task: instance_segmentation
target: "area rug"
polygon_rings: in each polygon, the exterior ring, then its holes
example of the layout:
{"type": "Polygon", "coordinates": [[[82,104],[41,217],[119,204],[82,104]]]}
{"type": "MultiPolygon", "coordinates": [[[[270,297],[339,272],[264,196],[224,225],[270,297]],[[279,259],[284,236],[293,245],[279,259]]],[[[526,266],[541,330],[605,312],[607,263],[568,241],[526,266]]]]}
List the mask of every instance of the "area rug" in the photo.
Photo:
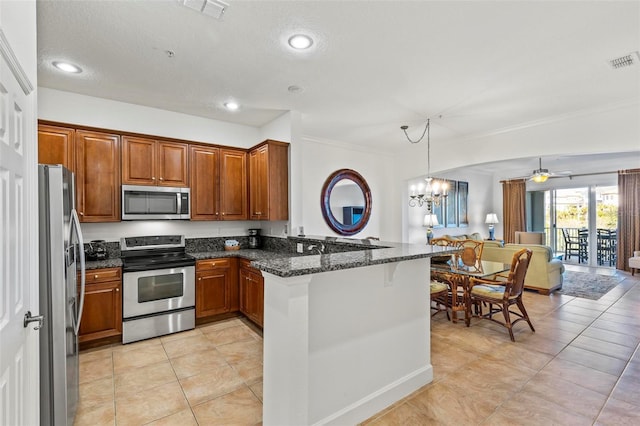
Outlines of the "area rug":
{"type": "Polygon", "coordinates": [[[595,300],[599,299],[605,294],[616,286],[621,281],[620,277],[601,275],[589,273],[569,271],[565,271],[563,275],[563,282],[562,289],[557,291],[557,293],[566,295],[595,300]]]}

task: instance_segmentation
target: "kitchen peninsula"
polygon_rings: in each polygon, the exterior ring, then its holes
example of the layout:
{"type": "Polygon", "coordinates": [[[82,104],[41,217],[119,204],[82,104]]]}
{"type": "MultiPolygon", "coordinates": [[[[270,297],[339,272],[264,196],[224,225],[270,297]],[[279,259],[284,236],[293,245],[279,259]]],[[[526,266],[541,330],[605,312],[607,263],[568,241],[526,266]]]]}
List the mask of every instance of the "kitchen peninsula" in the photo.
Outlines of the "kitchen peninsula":
{"type": "MultiPolygon", "coordinates": [[[[223,250],[222,239],[187,239],[187,253],[200,260],[238,257],[261,271],[264,285],[263,425],[355,424],[369,417],[433,380],[430,356],[429,268],[431,256],[448,253],[447,248],[332,237],[295,237],[283,238],[265,237],[262,249],[223,250]]],[[[118,259],[88,263],[93,268],[118,266],[118,259]]]]}
{"type": "MultiPolygon", "coordinates": [[[[443,252],[439,247],[345,239],[351,244],[361,244],[361,250],[251,262],[253,266],[263,271],[264,280],[264,326],[263,425],[353,424],[360,422],[432,381],[433,375],[430,359],[429,257],[443,252]]],[[[341,239],[326,238],[304,241],[321,248],[341,239]]]]}

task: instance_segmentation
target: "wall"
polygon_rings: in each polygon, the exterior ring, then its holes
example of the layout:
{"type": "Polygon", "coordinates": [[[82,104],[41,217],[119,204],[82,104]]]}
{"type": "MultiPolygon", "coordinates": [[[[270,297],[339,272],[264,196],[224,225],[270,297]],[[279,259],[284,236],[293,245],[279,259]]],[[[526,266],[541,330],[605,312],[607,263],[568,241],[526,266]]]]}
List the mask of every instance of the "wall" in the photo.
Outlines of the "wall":
{"type": "MultiPolygon", "coordinates": [[[[435,238],[447,234],[451,235],[466,234],[477,232],[481,233],[483,237],[488,238],[488,225],[483,224],[487,213],[498,213],[498,219],[502,222],[502,209],[498,210],[493,209],[493,176],[485,174],[466,172],[462,169],[446,173],[440,173],[433,176],[443,179],[465,181],[469,183],[469,190],[467,203],[469,225],[461,227],[447,227],[440,225],[432,230],[435,238]]],[[[426,229],[423,225],[423,218],[427,211],[426,205],[419,207],[412,207],[408,205],[410,187],[424,181],[424,177],[407,180],[404,184],[406,197],[403,201],[403,210],[405,214],[406,227],[403,234],[403,242],[426,244],[426,229]]],[[[496,237],[501,235],[498,226],[496,226],[496,237]]]]}
{"type": "Polygon", "coordinates": [[[394,230],[394,225],[400,222],[397,204],[391,201],[395,198],[395,190],[393,186],[395,166],[390,155],[374,152],[355,146],[342,143],[305,138],[301,146],[301,162],[303,169],[300,176],[303,192],[301,197],[303,224],[306,235],[338,235],[325,224],[320,208],[322,188],[326,179],[335,171],[344,168],[353,169],[362,175],[369,185],[372,195],[372,208],[371,217],[366,227],[352,238],[365,238],[369,236],[379,237],[384,240],[391,241],[399,241],[401,235],[399,225],[394,230]]]}
{"type": "MultiPolygon", "coordinates": [[[[585,111],[581,111],[532,123],[526,123],[479,137],[469,138],[461,137],[454,140],[438,140],[438,120],[432,121],[431,142],[431,174],[435,176],[469,181],[469,207],[473,196],[476,215],[470,218],[469,231],[481,230],[484,236],[488,234],[481,211],[496,212],[501,223],[495,226],[496,239],[502,236],[502,186],[500,181],[514,176],[497,173],[492,176],[478,176],[465,170],[468,166],[509,159],[556,155],[561,156],[568,155],[615,153],[629,153],[628,159],[614,164],[603,163],[595,166],[595,171],[607,171],[640,167],[640,103],[636,100],[585,111]],[[477,193],[476,179],[489,188],[477,193]]],[[[404,204],[401,215],[403,242],[426,241],[425,231],[421,225],[420,212],[411,212],[406,204],[410,184],[418,181],[418,177],[423,176],[427,167],[427,148],[425,141],[416,145],[407,144],[398,150],[395,161],[403,166],[398,168],[395,183],[403,191],[402,200],[404,204]]],[[[572,179],[551,179],[544,185],[527,183],[528,190],[542,190],[554,187],[567,187],[584,186],[590,184],[615,185],[618,179],[614,175],[588,176],[572,179]]],[[[434,229],[434,237],[442,233],[441,229],[434,229]]],[[[446,126],[446,116],[441,123],[446,126]]]]}

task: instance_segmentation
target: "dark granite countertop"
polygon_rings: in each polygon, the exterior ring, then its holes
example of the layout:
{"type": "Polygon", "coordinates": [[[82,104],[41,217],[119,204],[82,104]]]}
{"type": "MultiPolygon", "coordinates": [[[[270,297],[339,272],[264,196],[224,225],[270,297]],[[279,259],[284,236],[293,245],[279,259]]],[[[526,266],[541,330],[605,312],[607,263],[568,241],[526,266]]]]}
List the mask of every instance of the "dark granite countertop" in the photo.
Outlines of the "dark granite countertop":
{"type": "Polygon", "coordinates": [[[239,249],[241,250],[227,251],[223,250],[217,251],[209,251],[197,252],[187,251],[188,254],[196,258],[196,260],[232,257],[238,257],[253,261],[264,261],[269,262],[277,259],[297,257],[304,256],[301,254],[292,253],[280,251],[274,251],[259,249],[239,249]]]}
{"type": "MultiPolygon", "coordinates": [[[[198,260],[231,257],[237,257],[251,260],[251,265],[263,271],[282,277],[290,277],[394,262],[428,257],[455,252],[450,248],[429,245],[396,243],[335,237],[306,236],[308,237],[288,237],[285,241],[293,246],[299,243],[303,244],[305,248],[305,253],[297,253],[277,245],[270,249],[242,249],[235,251],[216,250],[215,248],[201,250],[195,249],[186,251],[198,260]],[[314,254],[318,247],[322,248],[324,254],[314,254]],[[313,245],[315,248],[313,254],[309,251],[313,245]]],[[[122,263],[121,259],[116,257],[98,261],[86,261],[86,270],[106,268],[121,267],[122,263]]]]}
{"type": "Polygon", "coordinates": [[[90,261],[86,261],[85,266],[87,270],[122,267],[122,262],[119,257],[117,258],[108,258],[104,260],[90,261]]]}
{"type": "Polygon", "coordinates": [[[304,237],[305,241],[310,242],[314,241],[332,243],[338,243],[342,240],[351,245],[360,245],[362,249],[343,252],[298,256],[283,256],[266,260],[254,260],[251,265],[263,271],[282,277],[290,277],[346,269],[431,257],[444,254],[452,253],[456,251],[446,247],[414,244],[395,243],[365,240],[337,239],[330,237],[304,237]]]}

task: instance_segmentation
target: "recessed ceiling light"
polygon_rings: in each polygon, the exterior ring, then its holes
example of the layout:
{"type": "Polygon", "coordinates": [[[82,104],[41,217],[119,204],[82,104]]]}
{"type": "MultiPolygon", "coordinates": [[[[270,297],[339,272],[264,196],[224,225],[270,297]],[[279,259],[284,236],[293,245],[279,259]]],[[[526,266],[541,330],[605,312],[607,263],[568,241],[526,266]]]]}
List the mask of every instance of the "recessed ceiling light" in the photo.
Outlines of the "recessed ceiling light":
{"type": "Polygon", "coordinates": [[[292,36],[288,39],[288,43],[292,48],[300,50],[308,49],[313,43],[312,38],[306,35],[301,34],[297,34],[292,36]]]}
{"type": "Polygon", "coordinates": [[[237,102],[229,101],[231,102],[225,102],[224,104],[225,108],[229,110],[234,111],[239,109],[239,104],[235,103],[237,102]]]}
{"type": "Polygon", "coordinates": [[[59,61],[55,61],[51,63],[57,68],[65,72],[72,73],[81,73],[82,69],[79,67],[73,64],[66,62],[59,61]]]}

